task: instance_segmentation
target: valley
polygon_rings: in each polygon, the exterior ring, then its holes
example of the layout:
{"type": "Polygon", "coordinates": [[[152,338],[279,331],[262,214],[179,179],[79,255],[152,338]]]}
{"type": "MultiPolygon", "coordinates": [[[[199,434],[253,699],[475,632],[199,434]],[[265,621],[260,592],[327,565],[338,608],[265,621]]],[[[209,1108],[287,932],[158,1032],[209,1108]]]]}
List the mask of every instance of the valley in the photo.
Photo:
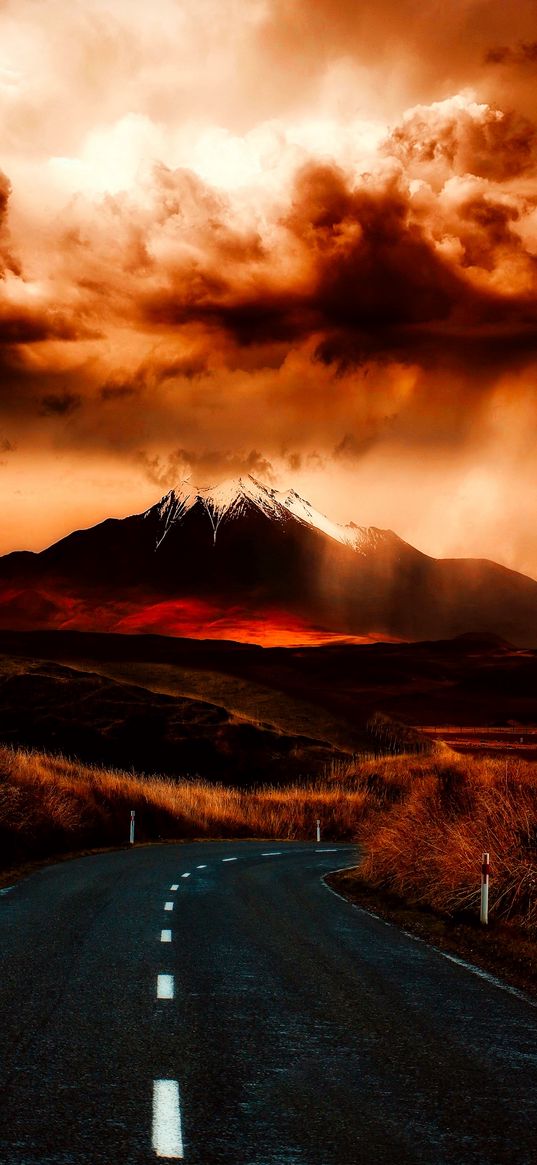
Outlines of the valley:
{"type": "Polygon", "coordinates": [[[109,635],[74,632],[0,632],[0,731],[5,742],[55,749],[101,763],[141,767],[144,771],[189,772],[240,783],[321,775],[346,758],[392,751],[434,749],[440,739],[463,751],[469,747],[490,755],[524,741],[515,751],[532,758],[537,720],[537,652],[519,649],[490,636],[463,636],[456,640],[407,644],[334,645],[317,647],[267,648],[231,642],[135,635],[109,635]]]}

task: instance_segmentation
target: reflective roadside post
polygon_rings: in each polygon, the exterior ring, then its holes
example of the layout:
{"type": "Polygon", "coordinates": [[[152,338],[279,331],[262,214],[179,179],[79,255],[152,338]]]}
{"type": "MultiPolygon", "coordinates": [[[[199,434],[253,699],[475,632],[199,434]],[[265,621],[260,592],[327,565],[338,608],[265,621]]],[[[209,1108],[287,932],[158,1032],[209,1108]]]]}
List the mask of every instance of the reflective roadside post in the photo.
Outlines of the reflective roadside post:
{"type": "Polygon", "coordinates": [[[319,843],[321,839],[320,824],[320,819],[317,819],[316,824],[316,837],[317,843],[319,843]]]}
{"type": "Polygon", "coordinates": [[[489,883],[490,868],[489,861],[489,852],[484,852],[482,858],[481,881],[481,890],[480,921],[482,925],[488,925],[488,905],[489,883]]]}
{"type": "Polygon", "coordinates": [[[135,826],[135,810],[131,810],[130,815],[130,826],[129,841],[132,846],[134,844],[135,826]]]}

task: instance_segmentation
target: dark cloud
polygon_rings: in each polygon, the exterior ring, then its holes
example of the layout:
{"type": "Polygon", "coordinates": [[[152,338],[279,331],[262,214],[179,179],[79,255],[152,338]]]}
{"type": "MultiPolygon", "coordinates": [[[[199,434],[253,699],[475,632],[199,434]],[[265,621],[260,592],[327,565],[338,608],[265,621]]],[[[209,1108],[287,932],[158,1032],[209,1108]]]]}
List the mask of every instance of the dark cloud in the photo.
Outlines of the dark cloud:
{"type": "Polygon", "coordinates": [[[265,456],[254,449],[244,454],[228,450],[193,450],[178,448],[165,457],[151,455],[144,451],[139,451],[138,460],[149,479],[162,489],[172,488],[182,481],[191,479],[194,486],[215,484],[222,478],[251,474],[269,483],[275,480],[273,465],[265,456]]]}
{"type": "Polygon", "coordinates": [[[37,309],[20,308],[0,303],[0,343],[9,345],[32,344],[52,339],[72,341],[88,338],[98,338],[101,333],[92,328],[85,327],[78,319],[47,308],[37,309]]]}
{"type": "Polygon", "coordinates": [[[379,328],[389,332],[392,327],[422,325],[447,320],[463,290],[457,276],[434,250],[418,224],[410,219],[408,198],[395,182],[381,188],[364,186],[350,190],[342,173],[333,168],[311,165],[299,177],[289,227],[305,245],[314,263],[316,282],[309,301],[319,327],[338,327],[362,333],[364,341],[371,332],[374,348],[379,328]]]}
{"type": "Polygon", "coordinates": [[[498,261],[498,254],[507,251],[511,258],[524,254],[523,241],[513,228],[520,216],[516,207],[497,202],[491,197],[481,195],[472,197],[462,203],[459,209],[461,224],[459,236],[463,249],[461,260],[462,267],[479,267],[487,271],[493,271],[498,261]]]}
{"type": "Polygon", "coordinates": [[[184,378],[187,380],[193,380],[208,373],[208,353],[194,353],[196,354],[178,356],[162,363],[156,368],[155,374],[158,382],[162,383],[168,380],[179,378],[184,378]]]}
{"type": "Polygon", "coordinates": [[[527,42],[520,42],[514,46],[498,46],[490,48],[486,53],[484,58],[486,64],[500,65],[533,65],[537,64],[537,41],[531,41],[527,42]]]}
{"type": "Polygon", "coordinates": [[[136,396],[140,390],[132,384],[108,383],[101,387],[99,394],[102,402],[113,402],[127,399],[136,396]]]}
{"type": "MultiPolygon", "coordinates": [[[[523,353],[537,347],[535,324],[536,287],[525,285],[522,290],[502,285],[501,278],[487,285],[484,273],[499,272],[515,258],[525,260],[529,278],[536,261],[526,253],[520,236],[512,229],[519,216],[517,208],[486,194],[462,197],[456,209],[459,252],[454,259],[443,252],[430,230],[435,208],[421,212],[398,173],[363,178],[356,184],[337,166],[310,163],[297,175],[287,211],[280,218],[278,244],[261,266],[257,247],[253,260],[245,243],[236,266],[213,265],[209,246],[204,265],[171,271],[162,289],[141,302],[146,322],[168,328],[197,324],[211,331],[218,348],[218,333],[226,334],[239,346],[300,342],[309,336],[318,336],[317,357],[324,363],[338,362],[343,369],[372,357],[408,360],[469,360],[474,348],[476,361],[493,341],[494,359],[518,345],[523,353]],[[468,278],[467,268],[481,268],[481,282],[468,278]]],[[[490,150],[497,178],[524,167],[514,161],[514,137],[508,129],[490,150]]],[[[414,151],[419,131],[413,120],[391,137],[398,151],[414,151]]],[[[450,167],[457,143],[441,147],[450,167]]]]}
{"type": "Polygon", "coordinates": [[[332,456],[337,461],[356,462],[376,445],[386,435],[386,431],[393,426],[397,419],[396,415],[377,418],[366,418],[362,424],[359,431],[353,432],[346,432],[333,449],[332,456]]]}
{"type": "Polygon", "coordinates": [[[73,392],[65,391],[58,393],[51,393],[42,397],[40,403],[40,410],[43,416],[68,417],[77,411],[82,405],[82,399],[80,395],[73,392]]]}

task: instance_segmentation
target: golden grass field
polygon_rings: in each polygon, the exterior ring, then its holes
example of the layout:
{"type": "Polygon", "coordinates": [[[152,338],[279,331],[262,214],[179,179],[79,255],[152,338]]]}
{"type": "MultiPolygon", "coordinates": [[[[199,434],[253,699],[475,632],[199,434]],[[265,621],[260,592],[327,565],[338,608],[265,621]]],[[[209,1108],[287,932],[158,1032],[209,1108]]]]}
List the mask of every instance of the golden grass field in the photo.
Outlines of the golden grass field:
{"type": "Polygon", "coordinates": [[[490,850],[492,870],[490,897],[491,919],[513,920],[531,933],[537,928],[537,785],[534,765],[517,758],[502,760],[458,756],[445,747],[428,756],[405,755],[335,764],[322,782],[241,790],[208,782],[149,777],[83,765],[64,758],[2,747],[0,751],[0,849],[4,869],[38,858],[127,843],[129,810],[136,809],[137,840],[243,837],[304,840],[314,837],[316,817],[322,818],[323,839],[359,841],[363,856],[358,876],[375,887],[449,915],[478,912],[481,853],[490,850]]]}

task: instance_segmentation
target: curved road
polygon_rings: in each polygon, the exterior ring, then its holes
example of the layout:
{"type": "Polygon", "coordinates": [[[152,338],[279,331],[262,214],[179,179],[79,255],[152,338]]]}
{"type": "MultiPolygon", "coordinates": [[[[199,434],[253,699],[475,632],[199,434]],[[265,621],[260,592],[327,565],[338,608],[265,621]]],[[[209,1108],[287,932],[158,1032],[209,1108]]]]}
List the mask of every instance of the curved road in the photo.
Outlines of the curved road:
{"type": "Polygon", "coordinates": [[[537,1009],[533,1003],[490,982],[338,898],[321,882],[322,874],[357,860],[351,847],[292,843],[227,842],[153,846],[83,858],[47,867],[0,895],[0,1164],[10,1165],[143,1165],[160,1160],[184,1160],[195,1165],[510,1165],[534,1165],[537,1160],[537,1009]]]}

